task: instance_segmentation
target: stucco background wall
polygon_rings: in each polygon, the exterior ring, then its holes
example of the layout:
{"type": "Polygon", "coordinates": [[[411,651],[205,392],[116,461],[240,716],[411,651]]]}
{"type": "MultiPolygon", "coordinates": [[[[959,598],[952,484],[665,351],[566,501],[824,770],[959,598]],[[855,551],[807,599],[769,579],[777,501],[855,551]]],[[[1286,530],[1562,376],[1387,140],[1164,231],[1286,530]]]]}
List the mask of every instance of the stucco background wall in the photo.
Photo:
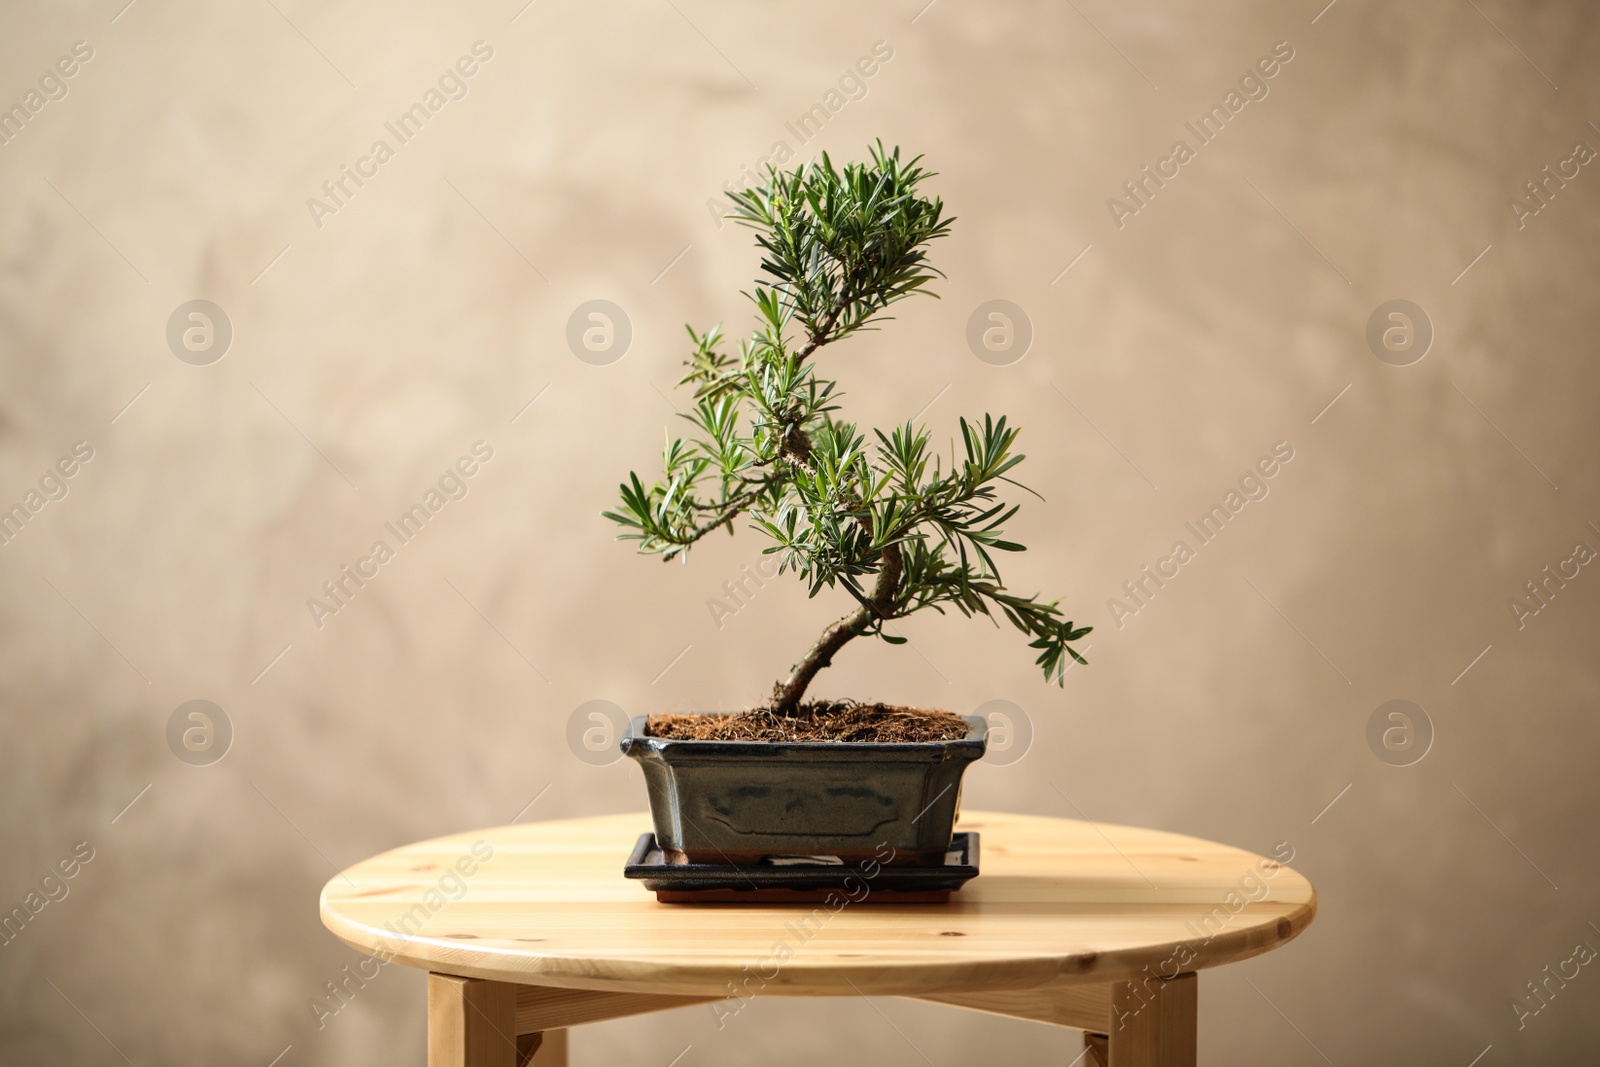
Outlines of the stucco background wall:
{"type": "MultiPolygon", "coordinates": [[[[654,470],[688,322],[743,328],[755,256],[747,231],[717,224],[707,202],[774,147],[857,156],[875,136],[926,154],[958,226],[937,249],[943,300],[902,304],[899,322],[826,355],[856,418],[883,426],[920,412],[945,437],[960,413],[1005,412],[1023,426],[1027,480],[1047,498],[1020,513],[1016,585],[1057,591],[1097,633],[1063,690],[1044,686],[1014,634],[935,616],[906,624],[911,647],[849,647],[818,690],[970,710],[996,699],[1024,708],[1035,738],[1022,760],[969,773],[966,804],[1171,828],[1266,852],[1285,841],[1321,893],[1321,917],[1287,950],[1202,977],[1202,1063],[1580,1064],[1600,1051],[1600,976],[1589,966],[1520,1024],[1513,1000],[1582,942],[1600,947],[1596,837],[1600,574],[1586,565],[1520,626],[1507,600],[1600,537],[1594,351],[1600,175],[1586,165],[1522,225],[1505,202],[1583,143],[1600,148],[1597,11],[1582,2],[1173,3],[790,5],[709,2],[409,4],[113,1],[10,4],[0,16],[0,105],[18,102],[80,40],[94,55],[0,152],[0,505],[13,506],[80,440],[94,456],[1,550],[0,906],[17,906],[80,841],[94,854],[0,953],[0,1060],[8,1064],[232,1063],[421,1064],[422,976],[390,967],[320,1029],[309,1003],[353,956],[319,926],[316,893],[336,868],[405,841],[481,825],[641,808],[634,767],[583,763],[565,742],[572,709],[601,698],[633,711],[735,707],[756,698],[841,604],[770,584],[718,628],[707,603],[759,553],[751,533],[707,542],[683,568],[632,557],[597,516],[626,469],[654,470]],[[418,537],[320,629],[305,605],[478,440],[494,455],[418,537]],[[1256,99],[1119,228],[1106,204],[1281,41],[1294,53],[1256,99]],[[493,51],[455,99],[319,227],[306,205],[479,40],[493,51]],[[1136,615],[1118,619],[1110,602],[1280,440],[1295,458],[1136,615]],[[563,339],[573,309],[594,298],[623,307],[634,331],[626,357],[603,367],[578,360],[563,339]],[[1368,316],[1397,297],[1420,305],[1435,335],[1420,363],[1391,367],[1368,349],[1368,316]],[[967,318],[991,298],[1021,306],[1035,334],[1021,361],[994,367],[967,348],[967,318]],[[234,731],[226,759],[194,767],[168,748],[168,718],[191,699],[215,701],[234,731]],[[168,349],[168,317],[197,297],[223,307],[234,334],[224,359],[192,366],[168,349]],[[1368,745],[1369,718],[1395,698],[1423,708],[1434,738],[1421,762],[1398,768],[1368,745]],[[893,53],[807,144],[787,128],[878,43],[893,53]]],[[[574,1063],[711,1064],[1070,1062],[1080,1045],[1068,1032],[891,1000],[757,1003],[721,1032],[704,1009],[602,1025],[577,1034],[574,1063]]]]}

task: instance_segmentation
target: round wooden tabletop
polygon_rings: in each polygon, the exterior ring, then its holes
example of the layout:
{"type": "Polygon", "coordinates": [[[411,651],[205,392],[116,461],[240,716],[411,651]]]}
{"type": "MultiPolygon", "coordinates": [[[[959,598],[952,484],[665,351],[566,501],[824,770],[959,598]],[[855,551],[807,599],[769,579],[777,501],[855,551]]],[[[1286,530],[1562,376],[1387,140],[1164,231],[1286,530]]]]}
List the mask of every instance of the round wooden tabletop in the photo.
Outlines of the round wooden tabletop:
{"type": "Polygon", "coordinates": [[[622,878],[623,862],[651,819],[642,813],[498,827],[407,845],[356,864],[331,880],[321,893],[321,919],[334,934],[358,951],[431,971],[552,987],[644,993],[717,995],[757,973],[766,992],[790,995],[919,994],[1095,982],[1140,975],[1172,975],[1262,954],[1299,934],[1315,915],[1315,893],[1309,881],[1284,865],[1235,848],[1167,832],[1028,815],[965,811],[957,829],[980,832],[980,875],[942,904],[827,903],[811,904],[662,904],[637,882],[622,878]]]}

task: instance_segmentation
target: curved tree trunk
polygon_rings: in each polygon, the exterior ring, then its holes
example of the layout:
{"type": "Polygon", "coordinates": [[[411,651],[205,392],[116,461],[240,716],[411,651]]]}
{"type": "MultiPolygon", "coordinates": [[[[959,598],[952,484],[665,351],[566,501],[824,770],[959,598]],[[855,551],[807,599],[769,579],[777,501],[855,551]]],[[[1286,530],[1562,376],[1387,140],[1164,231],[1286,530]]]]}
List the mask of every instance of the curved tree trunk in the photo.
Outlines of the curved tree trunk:
{"type": "Polygon", "coordinates": [[[871,623],[874,617],[887,618],[904,567],[898,545],[890,545],[882,554],[882,563],[869,600],[870,605],[860,605],[856,610],[828,626],[804,658],[794,666],[788,679],[775,685],[771,709],[778,714],[791,715],[796,711],[809,684],[820,670],[830,665],[833,655],[871,623]]]}

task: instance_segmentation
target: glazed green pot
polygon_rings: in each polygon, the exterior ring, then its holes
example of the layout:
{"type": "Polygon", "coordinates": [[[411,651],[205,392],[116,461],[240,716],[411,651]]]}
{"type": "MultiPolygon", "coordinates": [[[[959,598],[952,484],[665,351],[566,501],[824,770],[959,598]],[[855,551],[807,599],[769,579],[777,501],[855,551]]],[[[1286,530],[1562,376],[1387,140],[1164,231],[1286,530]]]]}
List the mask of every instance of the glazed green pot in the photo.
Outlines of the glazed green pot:
{"type": "Polygon", "coordinates": [[[679,740],[645,736],[646,717],[635,717],[620,749],[639,763],[646,779],[656,838],[663,851],[678,862],[753,865],[781,856],[837,856],[845,863],[868,858],[890,865],[925,865],[943,863],[958,812],[961,776],[968,765],[985,754],[987,725],[983,718],[963,715],[969,732],[957,740],[919,743],[679,740]]]}

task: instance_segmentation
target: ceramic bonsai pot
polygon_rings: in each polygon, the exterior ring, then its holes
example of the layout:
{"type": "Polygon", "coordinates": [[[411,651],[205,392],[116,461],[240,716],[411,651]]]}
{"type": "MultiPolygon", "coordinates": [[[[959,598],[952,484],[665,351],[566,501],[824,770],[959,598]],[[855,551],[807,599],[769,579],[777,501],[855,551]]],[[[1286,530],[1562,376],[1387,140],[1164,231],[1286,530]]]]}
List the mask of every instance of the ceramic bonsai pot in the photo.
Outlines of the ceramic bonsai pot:
{"type": "Polygon", "coordinates": [[[950,741],[915,743],[678,740],[645,735],[647,717],[635,717],[620,749],[644,770],[658,845],[676,862],[755,865],[772,856],[835,855],[846,863],[867,859],[892,865],[942,864],[952,839],[962,773],[985,752],[987,724],[981,717],[962,716],[969,728],[965,737],[950,741]]]}

